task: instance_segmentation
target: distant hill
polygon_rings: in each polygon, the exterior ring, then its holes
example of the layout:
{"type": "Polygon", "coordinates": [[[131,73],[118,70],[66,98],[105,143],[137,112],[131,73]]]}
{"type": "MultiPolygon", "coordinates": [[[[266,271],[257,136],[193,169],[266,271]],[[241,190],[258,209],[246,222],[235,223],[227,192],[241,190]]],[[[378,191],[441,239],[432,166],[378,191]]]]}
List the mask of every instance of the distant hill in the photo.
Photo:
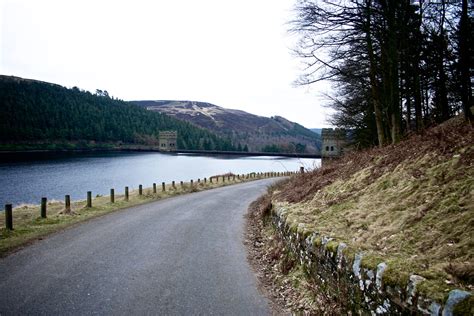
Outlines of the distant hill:
{"type": "Polygon", "coordinates": [[[146,100],[148,101],[130,101],[136,104],[144,107],[151,111],[163,113],[191,123],[197,126],[211,130],[221,136],[230,138],[234,144],[240,143],[247,145],[250,151],[295,152],[302,152],[315,153],[320,151],[320,137],[304,127],[296,123],[279,116],[275,116],[270,118],[254,115],[240,110],[228,109],[204,102],[188,101],[158,100],[159,101],[146,100]]]}
{"type": "Polygon", "coordinates": [[[322,131],[322,128],[310,128],[311,131],[319,135],[321,135],[322,131]]]}
{"type": "Polygon", "coordinates": [[[238,150],[237,146],[233,146],[230,140],[219,136],[209,131],[160,113],[152,112],[131,103],[109,97],[106,91],[95,94],[81,90],[76,87],[68,89],[59,85],[28,79],[0,75],[0,149],[6,150],[41,149],[73,149],[94,148],[106,144],[114,146],[158,146],[158,134],[160,130],[176,130],[178,134],[178,148],[183,149],[238,150]]]}

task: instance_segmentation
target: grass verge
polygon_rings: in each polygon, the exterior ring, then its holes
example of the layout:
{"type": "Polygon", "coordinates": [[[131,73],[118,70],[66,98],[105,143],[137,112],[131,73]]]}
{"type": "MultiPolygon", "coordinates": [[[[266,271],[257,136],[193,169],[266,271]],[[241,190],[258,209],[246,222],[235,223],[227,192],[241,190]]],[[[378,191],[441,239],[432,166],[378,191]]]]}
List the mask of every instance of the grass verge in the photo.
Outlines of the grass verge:
{"type": "Polygon", "coordinates": [[[474,154],[474,128],[458,117],[419,135],[412,136],[399,144],[350,154],[338,161],[328,164],[317,170],[292,177],[288,183],[279,186],[273,197],[273,204],[278,208],[284,207],[286,220],[295,229],[302,225],[309,231],[317,231],[320,235],[333,238],[334,242],[343,242],[347,244],[346,252],[365,252],[362,266],[373,269],[381,262],[386,262],[388,267],[382,279],[385,284],[406,284],[410,275],[417,274],[426,279],[417,286],[417,292],[444,303],[450,290],[459,289],[470,291],[474,289],[474,154]]]}

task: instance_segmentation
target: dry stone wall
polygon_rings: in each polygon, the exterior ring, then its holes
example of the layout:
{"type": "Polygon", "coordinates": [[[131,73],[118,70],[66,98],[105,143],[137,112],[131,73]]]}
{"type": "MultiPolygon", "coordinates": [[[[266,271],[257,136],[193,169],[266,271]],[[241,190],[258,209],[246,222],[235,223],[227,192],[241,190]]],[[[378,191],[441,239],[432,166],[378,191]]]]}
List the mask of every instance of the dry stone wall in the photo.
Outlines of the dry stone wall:
{"type": "Polygon", "coordinates": [[[425,279],[421,276],[411,275],[407,284],[384,284],[383,274],[387,268],[387,264],[383,262],[378,264],[375,270],[361,266],[364,255],[361,251],[352,256],[345,254],[346,244],[336,242],[330,237],[322,236],[317,232],[306,230],[304,224],[286,223],[286,207],[272,208],[272,221],[278,232],[285,242],[288,249],[298,258],[299,262],[318,285],[320,290],[333,297],[345,300],[349,310],[356,314],[389,315],[400,314],[429,315],[445,316],[452,315],[455,306],[469,297],[472,293],[459,290],[452,290],[445,302],[439,302],[423,296],[417,293],[417,284],[425,279]]]}

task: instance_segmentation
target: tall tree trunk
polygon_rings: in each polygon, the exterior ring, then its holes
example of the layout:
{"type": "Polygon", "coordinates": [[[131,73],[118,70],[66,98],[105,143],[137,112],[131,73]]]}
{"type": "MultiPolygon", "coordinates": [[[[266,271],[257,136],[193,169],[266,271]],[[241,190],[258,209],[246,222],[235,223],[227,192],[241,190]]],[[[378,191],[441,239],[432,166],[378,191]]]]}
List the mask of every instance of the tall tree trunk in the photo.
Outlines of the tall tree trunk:
{"type": "Polygon", "coordinates": [[[399,67],[398,60],[398,47],[399,33],[396,12],[398,3],[395,1],[382,1],[382,8],[387,23],[385,48],[383,54],[386,60],[384,72],[385,76],[385,84],[386,90],[384,91],[390,115],[390,130],[392,143],[396,143],[400,140],[401,134],[401,116],[399,94],[399,75],[398,71],[399,67]]]}
{"type": "Polygon", "coordinates": [[[380,97],[378,91],[378,86],[376,78],[376,63],[373,48],[371,33],[371,8],[372,4],[370,0],[366,2],[366,38],[369,61],[369,72],[371,89],[371,93],[374,110],[378,141],[380,148],[386,144],[386,140],[384,130],[383,117],[381,108],[380,97]]]}
{"type": "Polygon", "coordinates": [[[438,58],[436,66],[437,67],[438,75],[437,86],[436,84],[437,102],[438,110],[440,115],[441,121],[445,121],[449,119],[450,115],[448,100],[447,95],[447,78],[446,73],[444,67],[445,58],[446,44],[444,24],[446,13],[445,0],[442,0],[442,7],[441,20],[439,28],[439,36],[436,37],[437,40],[436,47],[438,51],[438,58]]]}
{"type": "Polygon", "coordinates": [[[411,122],[412,121],[411,116],[412,109],[411,102],[411,97],[407,92],[406,101],[406,129],[407,131],[411,131],[412,130],[411,125],[412,125],[411,122]]]}
{"type": "Polygon", "coordinates": [[[414,70],[414,102],[415,114],[416,130],[419,131],[423,129],[422,103],[422,94],[420,84],[421,86],[420,79],[420,74],[419,67],[416,67],[418,68],[414,70]]]}
{"type": "Polygon", "coordinates": [[[415,116],[416,130],[419,131],[424,128],[423,124],[422,103],[422,96],[420,74],[420,64],[421,46],[420,42],[422,41],[421,30],[422,21],[423,17],[423,0],[420,0],[420,9],[418,18],[416,26],[416,35],[415,39],[418,39],[415,52],[413,68],[413,92],[414,102],[415,116]]]}
{"type": "Polygon", "coordinates": [[[444,54],[442,44],[443,46],[444,39],[440,39],[440,51],[441,55],[437,65],[439,77],[437,83],[437,102],[439,109],[441,117],[441,121],[445,121],[449,119],[450,115],[448,100],[447,95],[447,77],[444,68],[444,54]]]}
{"type": "Polygon", "coordinates": [[[473,120],[473,114],[471,111],[471,107],[473,107],[472,89],[470,77],[470,72],[473,67],[471,60],[471,55],[469,51],[473,44],[472,33],[472,25],[468,13],[468,0],[462,0],[462,12],[460,20],[459,35],[459,63],[461,74],[461,98],[465,119],[472,122],[473,120]]]}

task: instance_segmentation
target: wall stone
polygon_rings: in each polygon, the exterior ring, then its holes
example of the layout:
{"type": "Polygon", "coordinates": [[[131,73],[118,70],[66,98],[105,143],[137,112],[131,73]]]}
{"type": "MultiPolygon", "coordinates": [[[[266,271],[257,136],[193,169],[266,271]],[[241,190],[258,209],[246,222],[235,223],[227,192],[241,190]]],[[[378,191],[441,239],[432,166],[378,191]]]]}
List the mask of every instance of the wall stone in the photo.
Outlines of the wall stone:
{"type": "Polygon", "coordinates": [[[473,293],[459,290],[452,290],[446,302],[437,302],[416,292],[417,285],[425,279],[417,275],[411,275],[407,284],[384,284],[383,275],[388,266],[383,262],[378,264],[376,269],[369,269],[362,266],[363,253],[359,252],[352,256],[346,255],[344,251],[348,246],[344,243],[339,243],[329,236],[322,236],[317,232],[306,230],[304,224],[286,223],[286,216],[287,211],[285,207],[278,207],[273,209],[271,215],[273,223],[279,234],[285,242],[286,246],[297,258],[309,275],[318,285],[319,289],[329,296],[342,299],[352,313],[359,315],[384,315],[403,314],[444,316],[453,315],[453,310],[457,304],[470,297],[473,293]]]}

